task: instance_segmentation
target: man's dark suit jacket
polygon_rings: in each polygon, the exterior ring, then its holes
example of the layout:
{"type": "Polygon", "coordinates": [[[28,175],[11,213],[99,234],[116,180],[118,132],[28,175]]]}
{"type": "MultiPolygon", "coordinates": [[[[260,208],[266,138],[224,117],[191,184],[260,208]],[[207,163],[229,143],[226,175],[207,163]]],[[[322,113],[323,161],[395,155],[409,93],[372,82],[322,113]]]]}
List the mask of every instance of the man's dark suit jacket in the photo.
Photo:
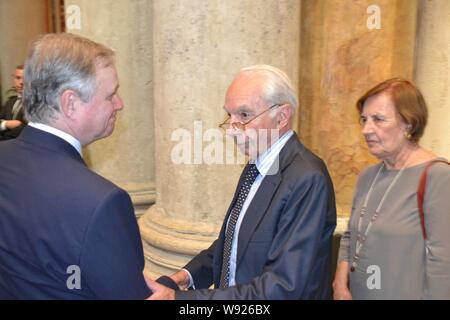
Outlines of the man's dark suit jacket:
{"type": "MultiPolygon", "coordinates": [[[[8,129],[4,131],[0,131],[0,140],[7,140],[16,138],[22,131],[26,124],[24,117],[23,109],[21,109],[17,115],[16,119],[22,122],[23,124],[13,129],[8,129]]],[[[6,102],[2,109],[0,111],[0,120],[12,120],[12,110],[16,101],[17,101],[17,96],[11,96],[6,102]]]]}
{"type": "Polygon", "coordinates": [[[0,299],[143,299],[150,295],[142,273],[144,266],[142,245],[130,198],[125,191],[88,169],[77,151],[65,141],[49,133],[27,126],[18,138],[0,143],[0,299]],[[75,273],[71,266],[80,267],[81,289],[69,289],[67,284],[76,284],[73,277],[75,273]]]}
{"type": "MultiPolygon", "coordinates": [[[[236,286],[224,289],[206,290],[213,284],[218,289],[221,273],[223,246],[226,222],[237,198],[237,191],[226,215],[218,239],[207,249],[203,251],[188,263],[185,267],[192,275],[196,289],[205,289],[176,292],[176,299],[324,299],[331,298],[331,273],[330,266],[332,238],[336,223],[336,212],[333,186],[324,162],[303,146],[294,133],[282,149],[279,156],[279,169],[276,174],[265,176],[244,217],[239,232],[237,255],[236,286]]],[[[239,190],[242,178],[245,174],[247,167],[243,171],[237,190],[239,190]]]]}

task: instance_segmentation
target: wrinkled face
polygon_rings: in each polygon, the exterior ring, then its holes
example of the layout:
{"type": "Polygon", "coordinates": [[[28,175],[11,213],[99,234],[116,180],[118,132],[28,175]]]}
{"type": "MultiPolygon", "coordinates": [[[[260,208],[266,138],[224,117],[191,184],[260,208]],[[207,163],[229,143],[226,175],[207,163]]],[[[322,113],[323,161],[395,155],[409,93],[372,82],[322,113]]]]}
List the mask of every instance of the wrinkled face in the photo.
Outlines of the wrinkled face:
{"type": "Polygon", "coordinates": [[[25,72],[21,69],[17,69],[16,68],[15,73],[13,76],[14,84],[14,88],[15,88],[17,92],[22,93],[23,89],[23,72],[25,72]]]}
{"type": "Polygon", "coordinates": [[[226,95],[224,108],[228,115],[230,123],[239,122],[245,123],[252,119],[245,127],[245,131],[232,128],[227,129],[227,134],[234,137],[235,142],[242,153],[254,159],[268,148],[276,139],[271,139],[274,133],[278,132],[276,119],[271,117],[270,113],[275,111],[263,112],[270,108],[269,104],[261,99],[261,84],[264,79],[241,75],[236,78],[230,86],[226,95]]]}
{"type": "Polygon", "coordinates": [[[80,134],[82,137],[82,144],[85,145],[97,140],[108,136],[113,132],[116,119],[116,113],[123,108],[123,102],[117,93],[119,86],[119,84],[116,70],[114,66],[110,66],[106,67],[98,67],[97,70],[96,89],[91,101],[83,104],[81,120],[82,128],[80,134]]]}
{"type": "Polygon", "coordinates": [[[376,157],[381,160],[392,157],[399,153],[409,142],[404,135],[407,133],[407,126],[398,113],[389,95],[385,93],[380,93],[367,99],[364,104],[361,116],[362,131],[370,152],[376,157]]]}

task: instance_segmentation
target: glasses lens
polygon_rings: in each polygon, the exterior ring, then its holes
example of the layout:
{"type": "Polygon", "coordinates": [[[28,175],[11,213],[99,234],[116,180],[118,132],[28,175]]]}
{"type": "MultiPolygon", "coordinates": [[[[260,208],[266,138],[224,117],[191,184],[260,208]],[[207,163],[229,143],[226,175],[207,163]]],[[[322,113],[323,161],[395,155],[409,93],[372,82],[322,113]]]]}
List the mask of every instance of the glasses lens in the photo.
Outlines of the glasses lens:
{"type": "Polygon", "coordinates": [[[231,129],[236,130],[245,131],[245,124],[239,122],[231,123],[227,122],[219,125],[220,128],[224,130],[228,130],[231,129]]]}

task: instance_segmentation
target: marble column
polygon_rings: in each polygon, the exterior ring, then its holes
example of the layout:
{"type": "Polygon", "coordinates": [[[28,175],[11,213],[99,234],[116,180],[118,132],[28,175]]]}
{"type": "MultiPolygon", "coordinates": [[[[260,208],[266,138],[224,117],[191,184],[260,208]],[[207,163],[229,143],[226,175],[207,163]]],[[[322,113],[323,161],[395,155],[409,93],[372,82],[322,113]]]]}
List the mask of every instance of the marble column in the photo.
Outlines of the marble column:
{"type": "Polygon", "coordinates": [[[116,53],[116,66],[118,70],[120,85],[119,93],[124,102],[124,108],[119,115],[114,133],[110,137],[96,142],[83,150],[85,159],[93,170],[127,190],[132,198],[137,216],[141,215],[155,200],[153,103],[152,28],[152,2],[145,0],[98,0],[94,1],[86,0],[65,0],[67,19],[66,23],[67,31],[84,36],[113,48],[116,53]]]}
{"type": "Polygon", "coordinates": [[[4,102],[5,96],[3,95],[13,84],[11,75],[14,73],[16,66],[24,63],[27,53],[28,44],[30,40],[39,34],[46,33],[48,29],[47,22],[47,9],[45,0],[24,0],[8,1],[2,0],[0,3],[0,94],[4,102]]]}
{"type": "Polygon", "coordinates": [[[300,135],[304,143],[324,159],[330,171],[336,192],[339,221],[337,232],[341,232],[346,226],[346,220],[351,210],[351,203],[357,176],[362,170],[375,160],[368,152],[360,131],[355,103],[359,97],[378,82],[396,76],[412,78],[415,29],[416,1],[404,0],[361,0],[349,2],[345,5],[339,0],[303,0],[301,11],[300,96],[300,135]]]}
{"type": "Polygon", "coordinates": [[[416,83],[421,90],[427,102],[429,110],[429,121],[423,138],[420,144],[430,149],[439,155],[450,159],[450,1],[446,0],[419,1],[418,28],[416,50],[415,73],[415,79],[416,83]]]}
{"type": "Polygon", "coordinates": [[[225,92],[234,75],[242,67],[257,64],[271,64],[287,71],[297,85],[298,81],[300,2],[287,0],[269,0],[263,1],[243,0],[194,0],[190,1],[168,0],[153,0],[153,14],[154,60],[155,142],[155,154],[157,201],[139,221],[144,244],[148,272],[152,275],[169,274],[183,266],[191,257],[210,245],[217,236],[243,165],[218,163],[207,164],[200,153],[206,151],[211,142],[207,142],[207,132],[224,120],[225,114],[222,108],[225,92]],[[191,164],[175,164],[173,157],[174,148],[181,142],[177,138],[181,132],[188,136],[191,148],[189,156],[191,164]]]}

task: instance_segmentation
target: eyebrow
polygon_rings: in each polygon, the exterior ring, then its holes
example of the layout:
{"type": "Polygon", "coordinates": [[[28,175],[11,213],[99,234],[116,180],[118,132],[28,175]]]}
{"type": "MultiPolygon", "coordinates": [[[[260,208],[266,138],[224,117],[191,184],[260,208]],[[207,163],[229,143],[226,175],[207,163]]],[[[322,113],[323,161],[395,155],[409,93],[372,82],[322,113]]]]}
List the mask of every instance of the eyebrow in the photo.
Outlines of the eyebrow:
{"type": "Polygon", "coordinates": [[[385,116],[385,114],[377,112],[376,112],[369,114],[364,114],[364,111],[363,113],[362,111],[361,116],[378,116],[382,115],[385,116]]]}
{"type": "MultiPolygon", "coordinates": [[[[242,111],[248,111],[253,112],[249,106],[245,104],[238,106],[237,111],[237,112],[242,111]]],[[[227,111],[225,104],[223,107],[224,111],[228,113],[228,109],[227,111]]]]}

